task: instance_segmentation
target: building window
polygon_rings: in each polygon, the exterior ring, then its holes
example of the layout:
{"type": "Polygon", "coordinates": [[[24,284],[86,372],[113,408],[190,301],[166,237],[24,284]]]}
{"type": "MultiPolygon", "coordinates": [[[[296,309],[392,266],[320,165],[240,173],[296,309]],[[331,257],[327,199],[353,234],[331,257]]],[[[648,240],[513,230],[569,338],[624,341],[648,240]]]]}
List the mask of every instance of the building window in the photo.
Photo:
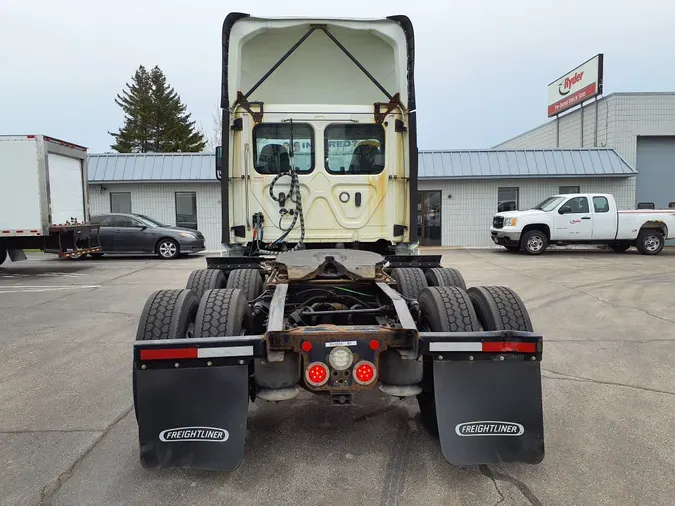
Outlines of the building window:
{"type": "Polygon", "coordinates": [[[595,213],[605,213],[609,212],[609,205],[608,201],[606,197],[598,196],[593,196],[593,202],[595,213]]]}
{"type": "Polygon", "coordinates": [[[132,213],[131,200],[131,192],[110,192],[110,206],[111,212],[116,213],[132,213]]]}
{"type": "Polygon", "coordinates": [[[294,123],[292,133],[289,123],[278,124],[266,123],[255,126],[253,131],[255,158],[254,162],[255,170],[261,174],[274,174],[290,171],[290,143],[292,138],[293,146],[294,165],[298,174],[309,173],[314,169],[314,154],[313,131],[310,125],[294,123]]]}
{"type": "Polygon", "coordinates": [[[580,193],[580,187],[578,186],[560,186],[559,189],[559,194],[573,194],[580,193]]]}
{"type": "Polygon", "coordinates": [[[498,188],[498,212],[511,211],[518,210],[519,202],[519,187],[508,187],[506,188],[498,188]]]}
{"type": "Polygon", "coordinates": [[[349,175],[368,174],[379,174],[384,168],[385,139],[383,126],[372,124],[342,124],[328,126],[325,131],[326,170],[332,174],[345,174],[349,175]]]}
{"type": "Polygon", "coordinates": [[[198,228],[197,216],[196,193],[194,192],[176,192],[175,196],[176,212],[176,226],[186,228],[197,230],[198,228]]]}

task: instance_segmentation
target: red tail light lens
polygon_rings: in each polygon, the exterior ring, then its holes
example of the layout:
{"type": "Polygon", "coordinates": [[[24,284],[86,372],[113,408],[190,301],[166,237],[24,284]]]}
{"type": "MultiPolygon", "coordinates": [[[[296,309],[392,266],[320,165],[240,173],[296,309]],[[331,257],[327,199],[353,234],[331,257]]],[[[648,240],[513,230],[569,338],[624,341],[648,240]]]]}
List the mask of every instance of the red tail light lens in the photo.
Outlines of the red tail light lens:
{"type": "Polygon", "coordinates": [[[375,367],[371,362],[365,361],[361,361],[355,365],[353,372],[354,378],[356,382],[362,385],[366,385],[371,383],[375,380],[376,376],[376,372],[375,367]]]}
{"type": "Polygon", "coordinates": [[[329,373],[328,369],[326,365],[320,362],[314,362],[308,366],[305,376],[308,383],[313,386],[322,386],[328,381],[329,373]]]}

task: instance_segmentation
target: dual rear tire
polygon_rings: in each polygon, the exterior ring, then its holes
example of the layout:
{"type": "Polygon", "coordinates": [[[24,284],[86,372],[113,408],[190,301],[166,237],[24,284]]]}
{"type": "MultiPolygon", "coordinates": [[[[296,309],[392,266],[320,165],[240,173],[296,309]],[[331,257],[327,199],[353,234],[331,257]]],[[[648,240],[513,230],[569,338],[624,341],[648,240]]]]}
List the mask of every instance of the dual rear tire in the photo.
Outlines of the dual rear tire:
{"type": "MultiPolygon", "coordinates": [[[[423,290],[418,299],[422,316],[421,330],[435,332],[463,332],[505,330],[533,331],[531,319],[521,298],[510,288],[498,286],[488,286],[486,287],[472,287],[467,290],[457,287],[431,287],[423,290]]],[[[422,391],[417,397],[423,423],[434,434],[438,433],[433,377],[433,360],[425,357],[422,391]]]]}

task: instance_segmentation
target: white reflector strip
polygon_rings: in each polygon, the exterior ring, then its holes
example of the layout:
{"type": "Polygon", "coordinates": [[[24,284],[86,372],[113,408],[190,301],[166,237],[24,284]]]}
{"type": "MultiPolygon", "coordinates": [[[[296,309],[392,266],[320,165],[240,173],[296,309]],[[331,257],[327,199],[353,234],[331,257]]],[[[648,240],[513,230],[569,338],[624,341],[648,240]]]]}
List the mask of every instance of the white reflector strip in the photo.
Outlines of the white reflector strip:
{"type": "Polygon", "coordinates": [[[233,346],[231,347],[222,347],[200,348],[198,350],[198,358],[232,357],[235,356],[253,356],[253,346],[233,346]]]}
{"type": "Polygon", "coordinates": [[[482,342],[438,342],[436,343],[429,343],[429,351],[444,351],[467,352],[482,352],[482,342]]]}

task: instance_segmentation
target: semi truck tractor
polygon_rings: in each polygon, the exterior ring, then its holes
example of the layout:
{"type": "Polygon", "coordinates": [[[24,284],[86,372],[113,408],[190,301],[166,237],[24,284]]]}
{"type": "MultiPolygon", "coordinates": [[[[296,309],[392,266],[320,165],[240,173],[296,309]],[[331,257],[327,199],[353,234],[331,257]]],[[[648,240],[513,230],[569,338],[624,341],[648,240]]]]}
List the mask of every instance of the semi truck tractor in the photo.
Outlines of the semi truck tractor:
{"type": "Polygon", "coordinates": [[[415,85],[415,40],[411,20],[401,15],[377,19],[272,19],[231,12],[222,28],[222,145],[217,149],[215,170],[222,188],[222,255],[206,258],[206,268],[191,272],[184,289],[157,290],[149,296],[141,314],[133,350],[133,385],[141,464],[148,468],[177,467],[232,471],[242,462],[250,402],[293,402],[301,391],[325,397],[325,409],[348,409],[349,404],[368,401],[364,393],[376,389],[397,399],[415,398],[426,426],[437,436],[445,459],[457,465],[515,462],[538,463],[545,457],[540,369],[543,337],[535,332],[523,300],[507,286],[467,286],[461,272],[441,266],[441,255],[421,255],[417,249],[417,129],[415,85]]]}
{"type": "Polygon", "coordinates": [[[26,260],[24,249],[37,249],[64,257],[78,257],[84,254],[100,252],[95,233],[99,227],[88,224],[87,173],[87,151],[84,147],[43,135],[0,135],[0,233],[0,265],[9,258],[13,261],[26,260]]]}

